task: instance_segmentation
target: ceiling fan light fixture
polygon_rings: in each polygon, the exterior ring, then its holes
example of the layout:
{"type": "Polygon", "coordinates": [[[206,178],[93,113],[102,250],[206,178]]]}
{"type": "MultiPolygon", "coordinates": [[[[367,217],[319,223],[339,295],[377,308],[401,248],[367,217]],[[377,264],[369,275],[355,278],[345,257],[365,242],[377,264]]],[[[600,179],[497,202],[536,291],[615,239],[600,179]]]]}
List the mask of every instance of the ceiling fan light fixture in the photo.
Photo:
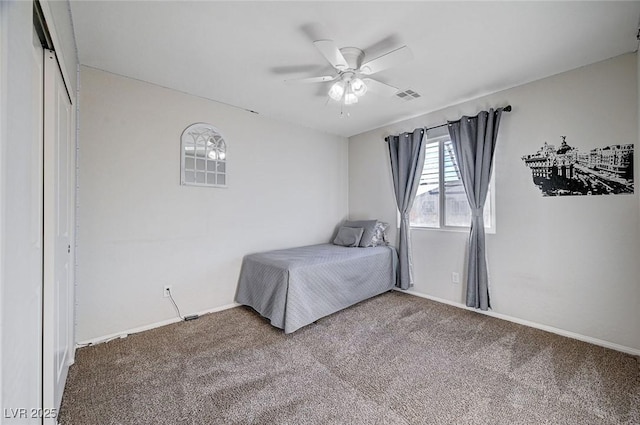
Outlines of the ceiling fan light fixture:
{"type": "Polygon", "coordinates": [[[345,91],[345,85],[343,81],[339,81],[332,85],[332,86],[328,93],[328,94],[332,99],[336,101],[340,101],[345,91]]]}
{"type": "Polygon", "coordinates": [[[354,104],[358,102],[358,96],[351,90],[347,90],[347,91],[344,97],[344,103],[345,105],[349,105],[354,104]]]}
{"type": "Polygon", "coordinates": [[[359,78],[355,78],[351,80],[350,85],[353,92],[356,96],[363,96],[367,91],[367,87],[365,83],[359,78]]]}

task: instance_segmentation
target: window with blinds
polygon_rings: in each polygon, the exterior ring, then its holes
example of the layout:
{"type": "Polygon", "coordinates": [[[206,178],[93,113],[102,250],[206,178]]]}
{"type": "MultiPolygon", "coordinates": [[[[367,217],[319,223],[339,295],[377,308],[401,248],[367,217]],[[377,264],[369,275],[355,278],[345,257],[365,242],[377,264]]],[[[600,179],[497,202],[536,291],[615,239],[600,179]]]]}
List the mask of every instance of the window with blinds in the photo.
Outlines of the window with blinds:
{"type": "MultiPolygon", "coordinates": [[[[412,227],[425,228],[462,228],[470,226],[471,218],[471,211],[461,179],[458,163],[449,135],[444,135],[428,139],[425,148],[424,164],[419,186],[410,215],[410,223],[412,227]]],[[[492,228],[492,184],[485,204],[484,215],[485,228],[492,228]]]]}

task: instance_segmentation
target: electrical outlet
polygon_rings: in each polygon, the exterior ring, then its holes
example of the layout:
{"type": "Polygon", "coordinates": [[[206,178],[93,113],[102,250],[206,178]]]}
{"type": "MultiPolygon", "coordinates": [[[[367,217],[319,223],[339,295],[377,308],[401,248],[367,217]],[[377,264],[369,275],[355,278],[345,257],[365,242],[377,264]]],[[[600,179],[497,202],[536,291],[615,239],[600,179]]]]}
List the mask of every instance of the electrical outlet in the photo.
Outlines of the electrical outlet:
{"type": "Polygon", "coordinates": [[[460,282],[460,278],[459,273],[455,272],[452,272],[451,279],[452,283],[455,284],[459,284],[460,282]]]}
{"type": "Polygon", "coordinates": [[[172,285],[166,285],[164,286],[163,295],[165,297],[170,297],[170,296],[172,292],[172,285]]]}

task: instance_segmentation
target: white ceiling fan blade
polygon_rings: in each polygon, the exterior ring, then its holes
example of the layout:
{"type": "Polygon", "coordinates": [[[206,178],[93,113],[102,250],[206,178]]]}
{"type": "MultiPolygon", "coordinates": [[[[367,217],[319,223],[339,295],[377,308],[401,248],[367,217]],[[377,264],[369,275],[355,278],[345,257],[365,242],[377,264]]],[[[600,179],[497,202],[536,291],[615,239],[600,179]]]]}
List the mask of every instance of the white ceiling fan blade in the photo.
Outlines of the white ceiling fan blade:
{"type": "Polygon", "coordinates": [[[317,83],[333,81],[338,77],[336,76],[318,76],[320,77],[315,77],[296,79],[291,79],[285,80],[285,83],[290,84],[298,84],[317,83]]]}
{"type": "Polygon", "coordinates": [[[404,62],[411,60],[413,57],[411,50],[407,46],[403,46],[361,65],[360,72],[365,75],[370,75],[391,67],[404,62]]]}
{"type": "Polygon", "coordinates": [[[349,68],[348,64],[346,60],[336,45],[333,40],[318,40],[313,42],[315,46],[333,67],[339,70],[343,70],[349,68]]]}
{"type": "Polygon", "coordinates": [[[399,90],[399,89],[395,87],[371,78],[362,78],[363,81],[371,92],[378,94],[382,96],[392,96],[396,94],[399,90]]]}

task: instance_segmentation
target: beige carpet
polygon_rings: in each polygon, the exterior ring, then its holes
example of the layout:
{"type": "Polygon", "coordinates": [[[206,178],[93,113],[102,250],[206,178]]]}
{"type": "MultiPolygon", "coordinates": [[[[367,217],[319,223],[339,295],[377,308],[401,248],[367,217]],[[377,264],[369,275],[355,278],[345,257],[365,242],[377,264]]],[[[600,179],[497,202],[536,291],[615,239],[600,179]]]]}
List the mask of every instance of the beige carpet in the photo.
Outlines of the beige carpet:
{"type": "Polygon", "coordinates": [[[335,314],[287,336],[246,307],[240,307],[152,330],[100,345],[78,349],[76,362],[71,368],[61,410],[61,425],[154,424],[603,424],[640,424],[640,371],[638,359],[628,355],[397,292],[390,292],[335,314]]]}

